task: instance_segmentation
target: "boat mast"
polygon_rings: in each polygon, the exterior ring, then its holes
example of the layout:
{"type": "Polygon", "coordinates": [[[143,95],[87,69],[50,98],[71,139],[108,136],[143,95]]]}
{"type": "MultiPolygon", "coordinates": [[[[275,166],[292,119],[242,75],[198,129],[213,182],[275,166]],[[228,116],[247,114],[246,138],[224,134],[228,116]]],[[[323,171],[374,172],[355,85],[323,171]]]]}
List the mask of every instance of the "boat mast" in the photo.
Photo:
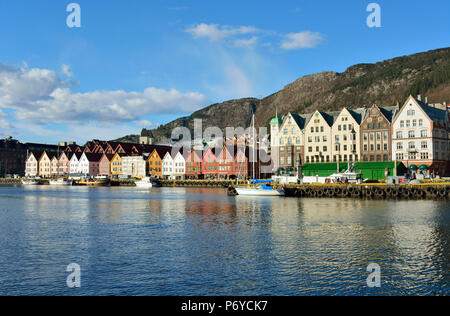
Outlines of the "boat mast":
{"type": "Polygon", "coordinates": [[[253,110],[252,113],[252,128],[253,146],[253,163],[252,172],[253,180],[255,180],[255,116],[253,110]]]}

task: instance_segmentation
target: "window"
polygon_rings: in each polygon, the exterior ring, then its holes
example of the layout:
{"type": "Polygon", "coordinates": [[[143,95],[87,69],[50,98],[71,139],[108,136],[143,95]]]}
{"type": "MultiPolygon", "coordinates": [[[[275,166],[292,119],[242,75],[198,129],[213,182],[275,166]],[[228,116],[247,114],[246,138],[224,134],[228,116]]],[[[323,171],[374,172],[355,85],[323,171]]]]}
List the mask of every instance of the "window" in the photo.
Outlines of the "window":
{"type": "Polygon", "coordinates": [[[388,139],[388,132],[384,132],[383,139],[384,137],[384,141],[387,141],[388,139]]]}
{"type": "Polygon", "coordinates": [[[364,141],[367,141],[368,139],[368,134],[366,133],[364,133],[363,137],[364,141]]]}
{"type": "Polygon", "coordinates": [[[396,159],[399,160],[403,160],[404,158],[404,154],[402,153],[397,153],[396,155],[396,159]]]}
{"type": "Polygon", "coordinates": [[[323,146],[323,152],[327,152],[327,146],[323,146]]]}
{"type": "Polygon", "coordinates": [[[423,138],[428,137],[428,131],[426,130],[422,130],[421,133],[421,137],[425,137],[423,138]]]}
{"type": "Polygon", "coordinates": [[[403,138],[403,133],[401,132],[397,132],[396,134],[396,138],[401,139],[403,138]]]}
{"type": "MultiPolygon", "coordinates": [[[[386,143],[384,143],[384,151],[387,151],[388,149],[388,144],[386,143]]],[[[386,161],[386,160],[385,159],[385,161],[386,161]]]]}
{"type": "Polygon", "coordinates": [[[413,120],[412,122],[412,126],[415,127],[417,126],[417,120],[413,120]]]}
{"type": "Polygon", "coordinates": [[[410,127],[410,120],[407,120],[406,123],[406,127],[410,127]]]}
{"type": "Polygon", "coordinates": [[[428,149],[428,143],[426,142],[421,142],[421,149],[428,149]]]}
{"type": "Polygon", "coordinates": [[[324,127],[322,125],[320,128],[321,133],[322,132],[324,132],[324,127]]]}
{"type": "Polygon", "coordinates": [[[416,153],[412,152],[408,154],[408,158],[409,160],[413,160],[416,159],[416,153]]]}
{"type": "Polygon", "coordinates": [[[300,144],[301,140],[300,142],[300,137],[296,137],[296,144],[300,144]]]}
{"type": "Polygon", "coordinates": [[[364,144],[364,151],[367,151],[368,149],[368,145],[366,144],[364,144]]]}
{"type": "Polygon", "coordinates": [[[370,140],[373,141],[374,139],[374,133],[370,133],[370,140]]]}
{"type": "Polygon", "coordinates": [[[327,142],[327,136],[323,136],[323,142],[327,142]]]}
{"type": "Polygon", "coordinates": [[[283,132],[285,136],[286,135],[288,134],[288,130],[286,127],[283,132]]]}
{"type": "Polygon", "coordinates": [[[415,143],[414,142],[410,142],[408,145],[408,149],[415,149],[415,143]]]}
{"type": "Polygon", "coordinates": [[[311,143],[312,142],[312,138],[310,135],[308,138],[308,142],[311,143]]]}
{"type": "Polygon", "coordinates": [[[404,121],[400,121],[400,127],[403,128],[405,127],[405,122],[404,121]]]}
{"type": "Polygon", "coordinates": [[[312,147],[308,147],[308,152],[312,153],[311,152],[313,151],[312,147]]]}
{"type": "Polygon", "coordinates": [[[379,132],[378,131],[376,137],[377,135],[377,140],[380,141],[381,139],[381,133],[379,132]]]}
{"type": "Polygon", "coordinates": [[[409,131],[408,133],[408,137],[411,138],[415,138],[415,131],[409,131]]]}
{"type": "Polygon", "coordinates": [[[314,133],[314,127],[311,127],[311,133],[314,133]]]}
{"type": "Polygon", "coordinates": [[[420,155],[420,159],[424,160],[426,159],[430,159],[428,158],[429,156],[429,155],[426,151],[425,153],[421,153],[420,155]]]}
{"type": "Polygon", "coordinates": [[[419,121],[419,127],[422,127],[423,125],[423,121],[421,118],[419,121]]]}
{"type": "Polygon", "coordinates": [[[338,131],[341,131],[342,130],[342,126],[340,125],[338,125],[338,131]]]}

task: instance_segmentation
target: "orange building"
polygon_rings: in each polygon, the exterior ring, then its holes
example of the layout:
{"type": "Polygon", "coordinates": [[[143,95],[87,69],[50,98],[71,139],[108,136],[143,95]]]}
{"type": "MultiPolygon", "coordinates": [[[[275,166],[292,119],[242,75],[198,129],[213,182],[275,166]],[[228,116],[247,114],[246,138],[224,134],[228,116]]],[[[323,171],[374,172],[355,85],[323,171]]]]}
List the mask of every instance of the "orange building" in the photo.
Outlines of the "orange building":
{"type": "Polygon", "coordinates": [[[165,156],[169,151],[170,153],[171,149],[170,147],[162,146],[157,146],[154,150],[149,156],[147,160],[147,167],[148,173],[151,177],[158,178],[162,178],[162,160],[165,156]]]}

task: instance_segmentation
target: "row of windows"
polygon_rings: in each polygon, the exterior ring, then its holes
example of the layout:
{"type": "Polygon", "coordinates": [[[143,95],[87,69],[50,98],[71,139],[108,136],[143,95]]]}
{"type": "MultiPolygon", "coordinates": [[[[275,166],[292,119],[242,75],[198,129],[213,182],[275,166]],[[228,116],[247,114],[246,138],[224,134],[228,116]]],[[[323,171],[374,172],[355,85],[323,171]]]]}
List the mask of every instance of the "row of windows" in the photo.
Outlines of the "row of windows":
{"type": "MultiPolygon", "coordinates": [[[[333,158],[333,162],[349,162],[358,161],[358,155],[334,155],[333,158]]],[[[327,162],[327,163],[331,162],[330,160],[330,156],[328,155],[326,156],[306,156],[306,163],[322,163],[327,162]]]]}
{"type": "Polygon", "coordinates": [[[418,127],[416,126],[422,127],[423,125],[423,120],[421,119],[419,120],[412,120],[400,121],[400,128],[409,127],[418,127]]]}
{"type": "Polygon", "coordinates": [[[427,152],[423,152],[425,153],[410,153],[406,154],[402,153],[397,153],[396,155],[396,159],[399,160],[406,160],[404,159],[414,160],[420,157],[421,160],[425,160],[429,159],[429,153],[427,152]]]}
{"type": "MultiPolygon", "coordinates": [[[[381,144],[376,144],[376,147],[375,146],[375,144],[370,144],[370,151],[375,151],[375,148],[376,148],[377,151],[381,151],[381,144]]],[[[365,144],[364,143],[363,150],[363,151],[367,152],[369,148],[369,145],[365,144]]],[[[388,151],[388,144],[384,143],[386,144],[383,144],[383,149],[384,151],[388,151]]]]}
{"type": "Polygon", "coordinates": [[[374,141],[376,136],[376,140],[378,141],[381,141],[383,135],[383,139],[384,141],[388,141],[389,136],[388,132],[384,132],[383,134],[380,132],[376,132],[378,133],[364,133],[363,135],[363,139],[366,143],[370,138],[370,141],[374,141]]]}
{"type": "MultiPolygon", "coordinates": [[[[428,136],[429,135],[427,130],[424,130],[420,131],[420,137],[423,138],[427,138],[428,136]]],[[[408,131],[408,138],[416,138],[416,132],[414,131],[408,131]]],[[[402,136],[404,135],[403,132],[399,131],[396,134],[396,138],[399,139],[405,138],[402,136]]]]}

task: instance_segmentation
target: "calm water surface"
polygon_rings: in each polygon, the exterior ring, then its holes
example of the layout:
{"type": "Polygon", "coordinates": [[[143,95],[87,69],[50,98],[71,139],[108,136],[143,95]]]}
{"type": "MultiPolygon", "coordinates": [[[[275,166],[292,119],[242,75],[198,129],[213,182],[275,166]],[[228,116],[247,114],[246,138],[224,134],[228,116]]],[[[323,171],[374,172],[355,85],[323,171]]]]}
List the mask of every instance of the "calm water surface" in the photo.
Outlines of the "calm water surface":
{"type": "Polygon", "coordinates": [[[94,188],[76,187],[56,188],[47,186],[29,187],[0,186],[0,295],[411,295],[449,295],[450,217],[450,203],[435,201],[372,201],[332,199],[260,198],[228,197],[224,190],[194,189],[180,189],[94,188]],[[81,265],[82,285],[80,289],[69,289],[66,285],[66,268],[71,262],[81,265]],[[378,289],[369,289],[365,283],[369,273],[365,270],[370,263],[380,264],[382,271],[382,286],[378,289]]]}

